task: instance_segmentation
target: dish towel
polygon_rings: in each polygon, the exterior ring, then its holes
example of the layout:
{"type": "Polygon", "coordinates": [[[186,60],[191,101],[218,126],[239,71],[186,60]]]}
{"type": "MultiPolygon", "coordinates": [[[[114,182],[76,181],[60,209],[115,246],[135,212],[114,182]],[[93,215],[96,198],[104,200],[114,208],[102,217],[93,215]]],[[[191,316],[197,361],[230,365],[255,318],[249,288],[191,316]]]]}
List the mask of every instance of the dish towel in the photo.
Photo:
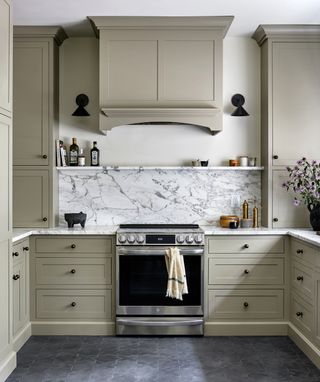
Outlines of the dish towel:
{"type": "Polygon", "coordinates": [[[173,247],[175,248],[170,248],[166,249],[165,261],[168,274],[168,279],[166,297],[168,297],[176,299],[183,300],[182,295],[184,294],[188,294],[188,290],[186,276],[184,260],[183,255],[180,254],[180,249],[173,247]]]}

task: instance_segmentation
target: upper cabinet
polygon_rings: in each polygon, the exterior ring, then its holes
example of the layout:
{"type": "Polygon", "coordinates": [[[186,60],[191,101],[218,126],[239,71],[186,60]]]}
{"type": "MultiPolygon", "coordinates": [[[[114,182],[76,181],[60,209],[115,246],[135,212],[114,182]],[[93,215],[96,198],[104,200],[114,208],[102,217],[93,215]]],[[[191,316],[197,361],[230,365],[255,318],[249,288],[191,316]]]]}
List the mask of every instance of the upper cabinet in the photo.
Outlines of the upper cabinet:
{"type": "Polygon", "coordinates": [[[3,115],[11,116],[12,106],[12,56],[12,15],[11,0],[2,0],[0,3],[0,45],[1,49],[0,60],[0,113],[5,114],[3,115]]]}
{"type": "Polygon", "coordinates": [[[310,159],[320,160],[319,142],[320,138],[318,107],[320,96],[320,25],[260,25],[254,34],[253,37],[261,47],[261,146],[262,165],[266,168],[262,176],[262,197],[263,209],[262,224],[269,227],[309,227],[307,208],[294,209],[292,202],[292,195],[281,188],[281,184],[289,178],[284,166],[291,166],[303,157],[310,159]]]}
{"type": "Polygon", "coordinates": [[[154,122],[180,122],[206,126],[212,131],[222,130],[222,45],[223,39],[234,17],[90,17],[100,38],[100,107],[103,114],[100,120],[100,130],[108,130],[117,125],[126,124],[154,122]]]}
{"type": "Polygon", "coordinates": [[[58,103],[57,99],[58,89],[58,46],[66,37],[62,29],[55,27],[14,27],[13,72],[13,90],[14,94],[13,107],[14,114],[13,121],[13,164],[22,166],[35,165],[46,166],[54,161],[54,152],[52,149],[52,132],[57,129],[58,111],[58,103]]]}

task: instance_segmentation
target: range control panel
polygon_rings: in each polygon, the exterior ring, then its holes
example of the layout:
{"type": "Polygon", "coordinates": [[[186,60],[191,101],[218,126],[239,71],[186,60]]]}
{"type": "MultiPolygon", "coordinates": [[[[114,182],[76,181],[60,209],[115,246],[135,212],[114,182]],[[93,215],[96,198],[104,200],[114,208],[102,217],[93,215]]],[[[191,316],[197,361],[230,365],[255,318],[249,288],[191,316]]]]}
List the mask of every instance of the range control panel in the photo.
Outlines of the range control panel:
{"type": "Polygon", "coordinates": [[[117,245],[190,245],[200,245],[204,244],[204,237],[203,233],[181,233],[177,234],[147,233],[129,232],[131,233],[120,232],[122,233],[117,233],[117,245]]]}

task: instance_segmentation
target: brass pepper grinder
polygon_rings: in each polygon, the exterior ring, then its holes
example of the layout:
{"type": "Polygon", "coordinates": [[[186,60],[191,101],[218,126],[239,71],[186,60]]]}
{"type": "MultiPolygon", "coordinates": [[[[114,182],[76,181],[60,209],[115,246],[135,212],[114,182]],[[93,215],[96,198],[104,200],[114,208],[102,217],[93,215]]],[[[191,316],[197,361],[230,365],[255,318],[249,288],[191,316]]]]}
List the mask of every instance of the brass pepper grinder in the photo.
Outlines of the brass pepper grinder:
{"type": "Polygon", "coordinates": [[[256,207],[256,203],[253,209],[253,223],[252,228],[257,228],[259,227],[258,222],[258,208],[256,207]]]}
{"type": "Polygon", "coordinates": [[[248,202],[245,200],[242,207],[243,209],[243,219],[248,219],[248,202]]]}

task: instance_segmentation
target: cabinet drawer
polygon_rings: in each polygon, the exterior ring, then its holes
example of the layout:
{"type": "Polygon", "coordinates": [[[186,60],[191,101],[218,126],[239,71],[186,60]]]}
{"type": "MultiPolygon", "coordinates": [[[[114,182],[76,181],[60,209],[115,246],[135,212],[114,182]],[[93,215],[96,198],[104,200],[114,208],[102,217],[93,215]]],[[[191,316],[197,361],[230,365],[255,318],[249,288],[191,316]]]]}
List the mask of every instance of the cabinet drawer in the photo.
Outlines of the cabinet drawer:
{"type": "Polygon", "coordinates": [[[267,284],[283,284],[284,281],[283,258],[269,258],[265,259],[253,258],[225,258],[227,259],[211,257],[213,258],[209,258],[209,284],[213,285],[230,284],[234,285],[239,284],[245,285],[248,284],[252,285],[267,284]]]}
{"type": "Polygon", "coordinates": [[[305,261],[309,263],[313,264],[318,256],[320,256],[319,249],[318,251],[316,247],[310,246],[298,240],[292,239],[291,240],[291,251],[295,259],[305,261]]]}
{"type": "Polygon", "coordinates": [[[283,237],[279,236],[258,236],[220,237],[217,236],[209,238],[208,243],[208,249],[209,253],[238,253],[242,254],[253,253],[257,254],[262,253],[284,253],[284,241],[283,237]]]}
{"type": "Polygon", "coordinates": [[[279,319],[283,318],[283,290],[262,290],[258,291],[252,290],[217,290],[213,289],[208,291],[208,298],[209,318],[214,319],[279,319]]]}
{"type": "Polygon", "coordinates": [[[291,314],[290,312],[291,321],[295,326],[301,330],[306,337],[311,338],[313,331],[313,314],[314,314],[312,305],[311,305],[293,293],[291,295],[291,314]]]}
{"type": "Polygon", "coordinates": [[[111,319],[112,313],[112,290],[36,290],[36,318],[41,319],[111,319]]]}
{"type": "Polygon", "coordinates": [[[36,258],[36,284],[67,285],[72,285],[103,284],[112,285],[112,257],[96,258],[49,258],[36,258]]]}
{"type": "Polygon", "coordinates": [[[303,294],[310,299],[313,299],[313,270],[310,268],[296,261],[293,261],[291,268],[291,286],[297,290],[299,292],[303,294]]]}
{"type": "Polygon", "coordinates": [[[35,243],[36,252],[47,253],[52,253],[56,252],[65,253],[112,253],[112,238],[105,238],[75,237],[71,236],[66,237],[52,238],[42,238],[40,237],[36,238],[35,243]]]}
{"type": "Polygon", "coordinates": [[[29,240],[28,238],[21,241],[14,243],[12,247],[13,264],[15,265],[16,264],[20,261],[22,260],[23,256],[24,256],[29,253],[29,240]]]}

